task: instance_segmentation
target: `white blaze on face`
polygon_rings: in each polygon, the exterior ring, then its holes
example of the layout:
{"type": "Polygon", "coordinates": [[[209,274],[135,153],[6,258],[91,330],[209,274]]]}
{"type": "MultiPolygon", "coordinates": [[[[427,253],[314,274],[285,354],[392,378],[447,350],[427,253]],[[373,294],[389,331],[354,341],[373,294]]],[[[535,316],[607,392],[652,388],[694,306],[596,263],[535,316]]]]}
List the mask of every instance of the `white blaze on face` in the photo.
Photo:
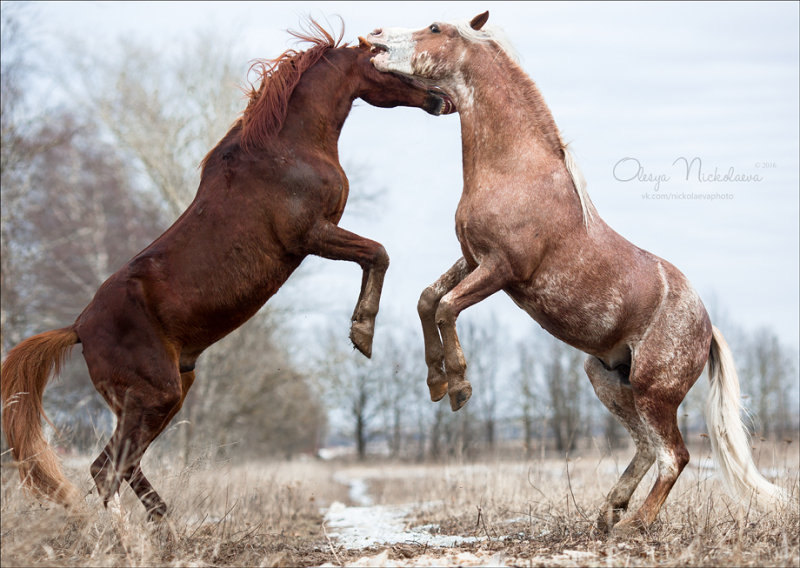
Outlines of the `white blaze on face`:
{"type": "Polygon", "coordinates": [[[411,65],[415,50],[415,43],[412,39],[413,30],[402,28],[384,28],[379,35],[370,34],[366,37],[368,41],[386,47],[388,51],[379,53],[372,58],[373,63],[378,70],[383,72],[391,71],[407,75],[415,75],[411,65]]]}

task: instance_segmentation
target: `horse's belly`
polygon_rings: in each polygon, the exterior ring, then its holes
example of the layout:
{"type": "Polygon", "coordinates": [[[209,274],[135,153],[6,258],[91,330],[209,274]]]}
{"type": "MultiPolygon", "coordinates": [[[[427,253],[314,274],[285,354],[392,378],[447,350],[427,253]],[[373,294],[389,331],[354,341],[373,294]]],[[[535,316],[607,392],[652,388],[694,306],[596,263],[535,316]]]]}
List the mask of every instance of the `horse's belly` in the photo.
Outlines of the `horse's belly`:
{"type": "Polygon", "coordinates": [[[619,341],[620,330],[623,326],[623,307],[620,299],[611,294],[586,298],[574,297],[563,292],[554,294],[528,287],[523,288],[517,287],[505,290],[511,299],[549,333],[568,344],[581,350],[598,356],[614,349],[619,341]]]}

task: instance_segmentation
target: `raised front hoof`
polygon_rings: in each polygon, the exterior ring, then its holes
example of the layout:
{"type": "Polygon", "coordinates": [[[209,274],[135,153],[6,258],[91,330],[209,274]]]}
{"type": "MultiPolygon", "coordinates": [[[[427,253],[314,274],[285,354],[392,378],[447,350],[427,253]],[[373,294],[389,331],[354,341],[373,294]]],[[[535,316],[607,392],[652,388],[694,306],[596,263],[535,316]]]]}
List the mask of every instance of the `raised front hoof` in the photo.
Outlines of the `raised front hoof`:
{"type": "Polygon", "coordinates": [[[443,399],[448,391],[448,382],[442,371],[429,371],[427,382],[428,388],[429,386],[430,397],[433,402],[437,402],[443,399]]]}
{"type": "Polygon", "coordinates": [[[434,385],[429,385],[430,398],[432,402],[438,402],[443,399],[448,392],[448,382],[444,382],[434,385]]]}
{"type": "Polygon", "coordinates": [[[472,392],[471,384],[467,381],[465,381],[449,389],[450,402],[452,411],[457,411],[465,405],[471,396],[472,392]]]}
{"type": "Polygon", "coordinates": [[[350,334],[350,340],[355,348],[368,358],[371,358],[374,329],[374,323],[366,323],[355,321],[353,321],[350,334]]]}

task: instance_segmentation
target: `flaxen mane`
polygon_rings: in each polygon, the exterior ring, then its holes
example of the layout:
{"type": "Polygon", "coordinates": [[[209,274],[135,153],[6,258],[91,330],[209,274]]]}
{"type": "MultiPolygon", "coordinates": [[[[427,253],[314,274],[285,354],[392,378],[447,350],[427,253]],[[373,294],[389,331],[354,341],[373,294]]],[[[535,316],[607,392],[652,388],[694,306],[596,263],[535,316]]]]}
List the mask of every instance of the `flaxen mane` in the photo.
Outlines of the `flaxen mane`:
{"type": "Polygon", "coordinates": [[[261,82],[257,88],[251,84],[248,104],[241,118],[242,133],[241,142],[243,147],[247,149],[262,147],[280,130],[288,112],[288,102],[303,73],[322,58],[329,49],[340,47],[344,33],[344,24],[337,39],[313,19],[308,20],[308,29],[301,32],[289,30],[290,34],[302,42],[312,43],[312,47],[305,51],[287,50],[275,59],[256,60],[249,69],[258,73],[261,82]]]}
{"type": "Polygon", "coordinates": [[[470,41],[487,43],[492,42],[509,58],[509,71],[514,75],[512,81],[517,84],[525,87],[524,93],[530,108],[534,110],[542,137],[550,146],[552,150],[563,158],[567,169],[572,179],[581,206],[584,223],[587,227],[596,212],[586,189],[586,181],[576,162],[568,144],[564,142],[549,109],[535,83],[519,65],[519,57],[516,51],[500,27],[485,24],[480,30],[474,30],[470,25],[470,20],[452,22],[461,36],[470,41]]]}

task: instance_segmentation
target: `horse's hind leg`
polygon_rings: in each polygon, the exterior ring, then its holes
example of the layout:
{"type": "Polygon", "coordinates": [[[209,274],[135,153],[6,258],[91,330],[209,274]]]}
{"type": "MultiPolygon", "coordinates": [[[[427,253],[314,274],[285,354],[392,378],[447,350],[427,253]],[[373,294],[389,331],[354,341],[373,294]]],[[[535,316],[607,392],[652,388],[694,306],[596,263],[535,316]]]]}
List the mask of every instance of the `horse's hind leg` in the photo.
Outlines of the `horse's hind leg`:
{"type": "MultiPolygon", "coordinates": [[[[144,506],[148,513],[149,520],[154,521],[164,516],[166,512],[166,504],[154,489],[144,475],[141,469],[141,465],[137,464],[127,481],[137,496],[144,506]]],[[[167,417],[162,427],[161,431],[167,426],[175,415],[181,408],[188,392],[194,381],[195,375],[194,371],[189,371],[181,374],[181,398],[179,404],[175,406],[167,417]]],[[[161,432],[154,436],[155,440],[161,432]]]]}
{"type": "MultiPolygon", "coordinates": [[[[623,532],[649,526],[655,519],[672,488],[689,460],[689,454],[678,427],[677,411],[686,394],[701,373],[705,362],[701,347],[695,349],[691,333],[687,333],[678,345],[663,341],[656,345],[641,347],[635,356],[634,365],[630,378],[635,407],[655,451],[658,474],[655,482],[644,502],[634,515],[624,519],[615,527],[615,531],[623,532]],[[692,348],[686,347],[691,342],[692,348]]],[[[702,340],[698,338],[696,344],[701,346],[702,340]]]]}
{"type": "Polygon", "coordinates": [[[431,400],[435,402],[440,400],[447,394],[448,384],[444,368],[444,351],[436,321],[436,311],[443,296],[454,288],[470,271],[463,256],[445,273],[434,283],[426,288],[421,295],[417,307],[422,326],[425,351],[425,359],[428,369],[427,384],[429,388],[431,400]]]}
{"type": "Polygon", "coordinates": [[[628,466],[607,496],[598,516],[597,523],[598,530],[609,531],[619,520],[621,515],[627,510],[629,502],[635,490],[655,460],[655,451],[651,444],[646,428],[637,411],[628,377],[615,370],[607,370],[601,361],[594,357],[589,357],[585,362],[585,370],[599,399],[626,428],[635,442],[636,452],[628,466]]]}
{"type": "Polygon", "coordinates": [[[117,425],[109,443],[91,466],[91,472],[99,493],[105,504],[118,491],[122,481],[128,481],[146,508],[151,519],[165,515],[166,505],[141,472],[139,464],[144,452],[165,427],[180,406],[183,397],[181,381],[176,363],[164,353],[141,353],[141,359],[148,361],[146,374],[141,372],[143,365],[105,362],[105,358],[96,356],[91,346],[84,344],[84,354],[95,386],[108,402],[117,417],[117,425]]]}

